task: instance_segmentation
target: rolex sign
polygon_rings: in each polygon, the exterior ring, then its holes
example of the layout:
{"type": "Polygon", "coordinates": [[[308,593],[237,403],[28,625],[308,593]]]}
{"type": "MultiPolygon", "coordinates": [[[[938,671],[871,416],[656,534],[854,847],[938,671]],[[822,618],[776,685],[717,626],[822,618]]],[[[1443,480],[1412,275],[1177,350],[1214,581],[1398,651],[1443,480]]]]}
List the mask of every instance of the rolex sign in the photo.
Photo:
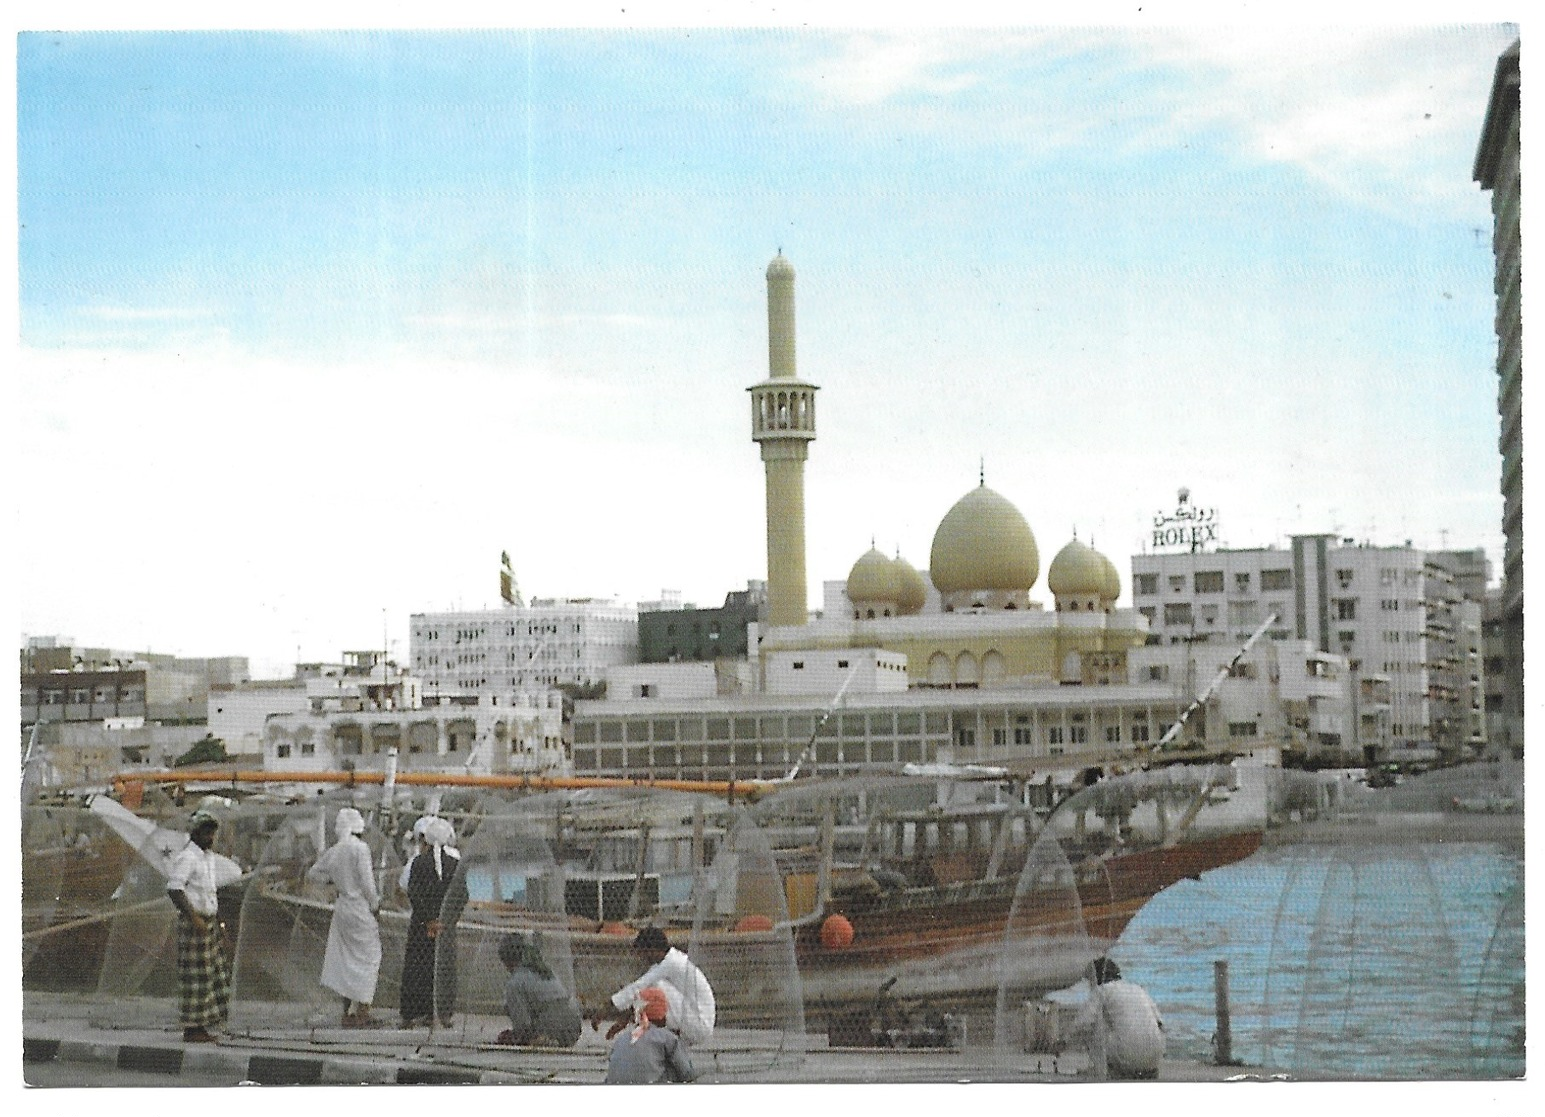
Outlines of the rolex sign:
{"type": "Polygon", "coordinates": [[[1151,546],[1155,549],[1184,549],[1194,552],[1202,550],[1206,544],[1217,544],[1216,509],[1201,508],[1191,503],[1189,489],[1181,488],[1178,493],[1178,506],[1172,514],[1162,512],[1154,517],[1151,546]]]}

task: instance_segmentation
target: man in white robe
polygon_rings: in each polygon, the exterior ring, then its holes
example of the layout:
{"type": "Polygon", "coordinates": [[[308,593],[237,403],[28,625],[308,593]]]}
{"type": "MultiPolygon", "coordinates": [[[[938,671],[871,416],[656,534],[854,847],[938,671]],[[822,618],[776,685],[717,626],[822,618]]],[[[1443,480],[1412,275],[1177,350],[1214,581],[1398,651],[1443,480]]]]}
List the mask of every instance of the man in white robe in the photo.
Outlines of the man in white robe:
{"type": "MultiPolygon", "coordinates": [[[[608,1005],[591,1015],[597,1025],[604,1019],[625,1021],[631,1017],[633,1002],[644,988],[658,986],[666,997],[668,1009],[665,1025],[691,1044],[702,1043],[711,1037],[715,1026],[716,1008],[714,993],[707,978],[685,953],[669,945],[667,937],[662,929],[652,926],[642,929],[636,936],[633,945],[636,955],[648,968],[640,977],[613,994],[608,1005]]],[[[621,1029],[613,1027],[612,1034],[621,1029]]]]}
{"type": "Polygon", "coordinates": [[[1090,995],[1076,1019],[1073,1031],[1088,1043],[1092,1076],[1098,1079],[1156,1079],[1165,1048],[1163,1019],[1153,1001],[1141,986],[1122,979],[1120,969],[1110,958],[1102,957],[1091,963],[1087,977],[1090,983],[1090,995]]]}
{"type": "Polygon", "coordinates": [[[336,843],[326,850],[307,874],[307,882],[316,885],[331,884],[337,892],[321,974],[321,985],[344,998],[342,1026],[355,1028],[380,1026],[368,1014],[374,999],[382,953],[378,916],[380,898],[373,872],[369,848],[361,837],[366,825],[359,811],[349,806],[340,810],[335,823],[336,843]]]}

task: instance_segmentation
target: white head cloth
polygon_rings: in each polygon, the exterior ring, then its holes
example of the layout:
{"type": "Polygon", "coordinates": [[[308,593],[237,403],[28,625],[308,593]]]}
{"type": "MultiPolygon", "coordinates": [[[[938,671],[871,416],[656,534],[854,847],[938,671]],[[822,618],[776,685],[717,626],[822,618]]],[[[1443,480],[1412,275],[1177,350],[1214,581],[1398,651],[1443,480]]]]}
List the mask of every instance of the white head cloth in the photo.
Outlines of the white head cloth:
{"type": "Polygon", "coordinates": [[[339,840],[350,834],[362,834],[366,828],[364,819],[360,812],[352,807],[346,807],[339,810],[335,823],[335,835],[339,840]]]}
{"type": "Polygon", "coordinates": [[[455,841],[454,828],[449,821],[439,817],[429,816],[422,820],[424,824],[423,837],[430,844],[435,860],[437,875],[443,876],[442,850],[455,841]]]}

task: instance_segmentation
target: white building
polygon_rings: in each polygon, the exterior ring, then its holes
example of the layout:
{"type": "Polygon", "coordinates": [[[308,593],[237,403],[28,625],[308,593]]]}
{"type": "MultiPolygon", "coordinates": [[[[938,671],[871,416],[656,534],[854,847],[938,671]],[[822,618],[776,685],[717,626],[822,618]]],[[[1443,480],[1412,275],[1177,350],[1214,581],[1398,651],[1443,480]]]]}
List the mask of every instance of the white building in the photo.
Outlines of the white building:
{"type": "MultiPolygon", "coordinates": [[[[379,660],[378,653],[353,653],[342,669],[321,666],[304,677],[304,707],[293,709],[293,687],[271,693],[292,708],[267,714],[262,722],[262,750],[266,769],[296,772],[345,770],[384,771],[391,750],[396,749],[398,770],[486,774],[509,773],[561,773],[567,770],[567,755],[562,736],[562,695],[550,689],[425,697],[418,679],[379,660]]],[[[253,707],[232,706],[249,718],[253,707]]]]}
{"type": "Polygon", "coordinates": [[[410,661],[413,674],[423,680],[426,694],[497,694],[565,684],[591,686],[601,682],[610,667],[638,662],[638,627],[636,607],[613,600],[557,598],[485,610],[412,614],[410,633],[410,661]]]}
{"type": "MultiPolygon", "coordinates": [[[[1480,606],[1459,595],[1451,561],[1410,547],[1377,547],[1327,535],[1293,536],[1290,547],[1138,555],[1132,557],[1132,583],[1135,606],[1148,620],[1154,641],[1171,645],[1217,643],[1236,646],[1270,615],[1278,617],[1267,633],[1272,640],[1302,639],[1318,650],[1342,655],[1356,677],[1389,681],[1389,747],[1395,750],[1477,747],[1484,743],[1484,691],[1480,660],[1480,606]]],[[[1379,742],[1360,738],[1359,747],[1379,742]]]]}

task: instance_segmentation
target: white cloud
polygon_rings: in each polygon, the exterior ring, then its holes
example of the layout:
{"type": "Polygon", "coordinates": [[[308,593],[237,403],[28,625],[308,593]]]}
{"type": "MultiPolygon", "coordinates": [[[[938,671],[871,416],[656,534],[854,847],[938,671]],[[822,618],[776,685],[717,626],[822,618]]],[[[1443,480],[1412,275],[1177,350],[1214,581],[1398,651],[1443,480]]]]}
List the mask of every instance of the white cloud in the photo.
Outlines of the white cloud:
{"type": "Polygon", "coordinates": [[[1504,24],[1479,27],[1288,27],[1278,26],[865,31],[837,38],[829,56],[797,65],[792,74],[823,102],[888,115],[886,125],[974,142],[1016,143],[1044,154],[1082,146],[1143,152],[1205,141],[1221,143],[1245,160],[1295,165],[1309,177],[1363,204],[1399,211],[1417,202],[1468,215],[1476,203],[1469,175],[1496,57],[1516,33],[1504,24]],[[1063,63],[1078,56],[1076,71],[1063,63]]]}

